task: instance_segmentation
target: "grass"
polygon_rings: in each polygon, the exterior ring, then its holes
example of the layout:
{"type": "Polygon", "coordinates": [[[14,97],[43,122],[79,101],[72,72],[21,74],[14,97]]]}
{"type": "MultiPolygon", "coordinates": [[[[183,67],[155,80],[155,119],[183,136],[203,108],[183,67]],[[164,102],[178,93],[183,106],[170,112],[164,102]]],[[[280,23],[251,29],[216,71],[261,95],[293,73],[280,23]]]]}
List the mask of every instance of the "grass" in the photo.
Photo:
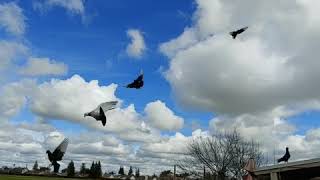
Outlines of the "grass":
{"type": "Polygon", "coordinates": [[[25,176],[9,175],[0,175],[0,180],[60,180],[64,179],[69,180],[77,180],[79,179],[70,178],[66,178],[52,177],[36,176],[25,176]]]}

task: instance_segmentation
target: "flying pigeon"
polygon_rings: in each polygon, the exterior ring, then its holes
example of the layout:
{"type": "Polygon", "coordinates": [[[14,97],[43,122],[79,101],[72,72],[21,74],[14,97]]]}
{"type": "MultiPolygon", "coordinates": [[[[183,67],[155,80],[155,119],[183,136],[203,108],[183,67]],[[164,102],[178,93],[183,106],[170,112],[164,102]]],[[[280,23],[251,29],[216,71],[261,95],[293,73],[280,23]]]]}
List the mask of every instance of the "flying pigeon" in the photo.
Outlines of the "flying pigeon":
{"type": "Polygon", "coordinates": [[[93,117],[94,118],[98,121],[101,121],[104,127],[106,123],[106,119],[105,112],[116,108],[116,103],[117,105],[118,101],[111,101],[109,102],[105,102],[101,104],[95,109],[90,112],[84,114],[84,117],[89,116],[93,117]]]}
{"type": "Polygon", "coordinates": [[[143,87],[144,83],[143,78],[143,71],[141,71],[140,74],[137,79],[136,79],[131,83],[127,85],[126,84],[126,88],[130,88],[141,89],[139,88],[143,87]]]}
{"type": "Polygon", "coordinates": [[[234,31],[233,31],[229,33],[233,38],[234,39],[236,39],[237,35],[238,35],[244,32],[248,27],[245,27],[238,30],[234,31]]]}
{"type": "Polygon", "coordinates": [[[66,137],[60,144],[53,152],[52,154],[48,149],[46,152],[48,154],[48,158],[51,163],[54,167],[54,172],[57,173],[59,172],[60,164],[56,162],[59,161],[61,161],[64,154],[65,154],[68,144],[68,140],[66,137]]]}
{"type": "Polygon", "coordinates": [[[277,160],[278,162],[279,163],[283,161],[287,163],[290,157],[289,149],[290,148],[286,147],[286,154],[285,152],[284,156],[277,160]]]}

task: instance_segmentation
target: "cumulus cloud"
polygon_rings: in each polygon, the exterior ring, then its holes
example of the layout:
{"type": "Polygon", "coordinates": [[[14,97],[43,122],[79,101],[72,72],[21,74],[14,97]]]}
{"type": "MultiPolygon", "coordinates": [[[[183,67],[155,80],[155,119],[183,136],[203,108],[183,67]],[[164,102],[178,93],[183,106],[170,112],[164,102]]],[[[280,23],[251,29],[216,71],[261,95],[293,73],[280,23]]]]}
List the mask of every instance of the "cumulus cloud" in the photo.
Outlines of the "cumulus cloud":
{"type": "Polygon", "coordinates": [[[9,118],[19,113],[22,107],[26,104],[28,98],[24,95],[26,94],[30,94],[32,93],[35,86],[36,86],[36,82],[32,80],[23,80],[20,82],[16,82],[5,85],[1,90],[2,92],[0,98],[1,98],[0,103],[0,115],[3,117],[9,118]]]}
{"type": "Polygon", "coordinates": [[[147,104],[145,108],[146,118],[150,123],[153,126],[162,130],[170,130],[168,131],[178,130],[182,128],[184,123],[184,119],[178,116],[177,116],[167,107],[165,103],[164,103],[159,100],[147,104]]]}
{"type": "Polygon", "coordinates": [[[24,80],[17,82],[11,83],[4,87],[3,92],[4,92],[0,102],[1,115],[8,118],[19,113],[22,108],[26,106],[37,116],[46,119],[62,120],[81,124],[88,128],[98,130],[101,132],[110,133],[114,133],[123,140],[134,142],[150,142],[159,141],[159,130],[152,128],[150,128],[143,122],[142,117],[135,109],[134,105],[132,104],[126,107],[121,107],[122,100],[118,99],[115,95],[117,84],[111,84],[107,86],[100,86],[97,80],[86,82],[80,75],[75,75],[70,78],[65,80],[53,79],[50,81],[39,84],[34,80],[24,80]],[[101,123],[90,117],[83,118],[84,113],[89,112],[103,102],[114,100],[119,101],[118,108],[106,112],[107,122],[108,128],[103,127],[101,123]]]}
{"type": "Polygon", "coordinates": [[[206,1],[197,1],[198,7],[194,15],[195,22],[193,26],[187,28],[180,36],[161,45],[159,49],[170,57],[170,67],[166,76],[179,100],[183,105],[202,108],[222,114],[239,114],[269,110],[277,106],[297,104],[312,99],[319,99],[319,95],[316,90],[320,88],[314,82],[319,75],[314,68],[317,63],[318,52],[312,50],[318,37],[316,31],[320,23],[313,13],[308,13],[312,3],[285,1],[275,8],[270,9],[275,1],[265,3],[248,1],[233,3],[218,0],[206,1]],[[244,25],[253,25],[236,41],[231,39],[228,32],[236,27],[240,27],[244,25]],[[247,7],[257,7],[254,16],[248,14],[247,7]],[[309,87],[301,91],[302,86],[309,87]],[[300,28],[302,23],[307,28],[300,28]],[[307,24],[312,20],[313,26],[307,24]],[[290,29],[297,29],[293,32],[287,30],[290,29]],[[219,19],[224,21],[215,21],[219,19]],[[269,16],[272,11],[273,15],[269,16]],[[201,67],[196,69],[193,67],[201,67]]]}
{"type": "MultiPolygon", "coordinates": [[[[100,86],[97,81],[86,81],[76,74],[72,77],[64,80],[53,79],[50,81],[38,84],[36,80],[24,80],[6,85],[3,90],[4,94],[0,101],[1,106],[0,110],[2,117],[9,118],[17,114],[24,107],[30,108],[34,114],[39,119],[31,123],[24,122],[13,125],[8,123],[8,121],[0,121],[1,126],[0,131],[0,143],[2,147],[0,151],[3,154],[11,154],[10,157],[1,157],[0,163],[4,165],[11,165],[13,161],[18,166],[25,166],[26,163],[30,168],[36,159],[40,166],[47,166],[49,162],[44,151],[49,150],[53,151],[58,144],[66,137],[70,138],[67,152],[64,159],[61,163],[61,167],[64,168],[70,160],[74,161],[78,168],[83,162],[88,165],[94,160],[101,160],[104,169],[111,170],[117,170],[120,165],[140,167],[141,173],[146,173],[151,174],[156,171],[151,167],[158,166],[156,173],[168,168],[174,162],[173,158],[183,152],[184,144],[189,137],[179,133],[174,136],[162,136],[159,130],[150,126],[149,122],[141,121],[145,117],[137,112],[133,104],[126,107],[119,107],[112,111],[106,112],[107,120],[107,127],[102,127],[100,123],[91,118],[83,119],[83,113],[97,106],[102,101],[119,100],[114,93],[117,87],[114,83],[108,86],[100,86]],[[87,131],[83,132],[64,133],[54,128],[48,123],[47,119],[59,119],[81,124],[87,127],[87,131]],[[174,149],[176,151],[169,152],[174,149]]],[[[165,105],[159,107],[167,110],[165,105]]]]}
{"type": "Polygon", "coordinates": [[[15,35],[22,35],[24,34],[26,25],[25,24],[25,19],[26,19],[23,13],[23,11],[15,2],[11,2],[9,3],[1,3],[0,6],[0,27],[4,28],[7,32],[12,34],[15,35]]]}
{"type": "Polygon", "coordinates": [[[313,143],[307,142],[307,135],[297,135],[295,126],[286,120],[292,116],[308,110],[319,110],[320,95],[317,80],[320,74],[316,69],[319,65],[318,58],[320,54],[316,49],[316,42],[320,40],[318,34],[320,27],[320,19],[316,10],[320,5],[317,1],[295,1],[285,0],[280,3],[274,0],[266,2],[246,0],[244,1],[196,0],[197,8],[193,15],[193,23],[189,26],[177,37],[161,44],[158,49],[169,58],[169,68],[165,74],[179,103],[185,107],[213,112],[217,115],[210,123],[211,131],[227,130],[236,127],[245,136],[249,138],[255,137],[261,142],[265,152],[273,152],[272,148],[276,148],[276,153],[284,149],[284,142],[298,150],[312,148],[313,143]],[[227,33],[244,26],[249,26],[249,29],[235,40],[227,33]]]}
{"type": "MultiPolygon", "coordinates": [[[[39,165],[47,167],[49,164],[46,153],[46,150],[54,151],[54,150],[66,136],[62,132],[58,131],[49,124],[45,124],[38,122],[36,122],[31,124],[25,123],[14,125],[7,123],[1,123],[0,134],[0,142],[1,146],[0,148],[1,156],[0,164],[10,166],[14,163],[18,166],[24,167],[27,164],[30,168],[37,159],[39,165]]],[[[97,158],[102,161],[103,169],[111,170],[109,167],[110,159],[114,158],[117,159],[115,166],[119,166],[117,163],[124,162],[125,157],[132,153],[132,148],[111,136],[107,135],[102,136],[101,133],[88,132],[86,133],[68,135],[69,143],[66,154],[61,162],[62,168],[65,168],[70,160],[72,160],[76,163],[76,167],[80,167],[80,163],[87,163],[87,165],[97,158]],[[104,138],[111,138],[111,141],[107,139],[104,138]]]]}
{"type": "Polygon", "coordinates": [[[38,86],[35,93],[33,95],[31,102],[31,108],[33,112],[41,116],[57,119],[62,119],[71,120],[77,122],[88,121],[83,118],[83,114],[97,107],[101,103],[107,101],[117,100],[114,93],[118,85],[113,84],[106,86],[99,86],[98,81],[94,80],[87,83],[83,78],[78,75],[75,75],[70,78],[65,80],[53,79],[49,82],[46,82],[38,86]]]}
{"type": "Polygon", "coordinates": [[[172,136],[159,136],[161,141],[154,142],[150,141],[142,143],[129,143],[117,138],[113,135],[96,131],[76,132],[66,134],[41,121],[36,121],[33,123],[23,123],[14,125],[1,122],[0,131],[0,153],[0,163],[3,165],[12,165],[13,162],[18,166],[26,166],[31,167],[36,159],[40,166],[48,166],[49,162],[46,154],[46,150],[54,150],[61,142],[65,137],[69,138],[69,143],[66,154],[61,162],[61,168],[65,168],[72,159],[75,163],[76,168],[80,167],[81,163],[86,163],[88,168],[93,160],[101,160],[103,171],[114,171],[118,170],[119,166],[123,165],[127,168],[130,166],[139,167],[142,174],[147,174],[160,173],[160,171],[167,169],[185,153],[186,143],[193,138],[207,133],[200,130],[193,131],[192,136],[185,136],[181,133],[177,133],[172,136]],[[155,166],[159,167],[156,169],[152,168],[155,166]]]}
{"type": "Polygon", "coordinates": [[[187,149],[187,144],[192,140],[201,136],[201,137],[205,137],[209,136],[209,132],[205,131],[200,130],[202,129],[198,129],[194,131],[193,131],[191,135],[192,136],[186,136],[178,132],[174,135],[173,136],[163,137],[161,141],[157,142],[152,142],[143,144],[139,149],[137,155],[143,157],[151,158],[155,158],[167,160],[172,163],[182,158],[183,158],[186,153],[187,149]]]}
{"type": "Polygon", "coordinates": [[[144,38],[142,34],[139,30],[135,29],[130,29],[127,31],[127,35],[131,40],[131,41],[128,45],[126,49],[126,54],[127,52],[128,56],[138,59],[141,58],[146,49],[146,44],[145,46],[144,38]]]}
{"type": "Polygon", "coordinates": [[[13,42],[7,41],[2,40],[1,42],[0,40],[0,47],[1,51],[0,52],[0,71],[1,71],[5,70],[12,65],[15,60],[20,56],[26,54],[26,53],[28,49],[26,46],[20,43],[13,42]]]}
{"type": "Polygon", "coordinates": [[[26,65],[24,66],[26,67],[21,68],[20,73],[24,75],[33,76],[53,75],[64,75],[67,73],[68,69],[67,65],[66,64],[57,62],[48,58],[40,58],[30,57],[28,60],[26,65]]]}

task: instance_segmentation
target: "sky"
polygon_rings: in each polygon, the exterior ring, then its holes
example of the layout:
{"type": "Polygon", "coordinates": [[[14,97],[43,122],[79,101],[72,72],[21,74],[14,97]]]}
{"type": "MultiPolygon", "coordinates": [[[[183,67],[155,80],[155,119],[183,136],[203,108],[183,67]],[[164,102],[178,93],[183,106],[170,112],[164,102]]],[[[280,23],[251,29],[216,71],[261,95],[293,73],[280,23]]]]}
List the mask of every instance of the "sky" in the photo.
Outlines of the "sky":
{"type": "Polygon", "coordinates": [[[319,45],[320,16],[318,11],[320,4],[319,0],[284,0],[280,2],[276,0],[265,1],[245,0],[211,0],[157,1],[141,0],[137,1],[113,0],[102,1],[68,0],[1,0],[0,5],[0,97],[0,165],[12,166],[13,164],[31,167],[36,159],[40,166],[48,166],[49,162],[45,153],[47,149],[52,150],[65,138],[69,138],[69,145],[64,159],[61,163],[63,169],[72,159],[78,168],[85,162],[89,167],[92,161],[101,161],[104,171],[116,171],[123,165],[128,172],[129,166],[140,169],[141,174],[154,174],[172,168],[186,150],[187,143],[197,137],[237,129],[243,137],[260,142],[262,152],[271,159],[281,157],[287,145],[290,149],[292,161],[319,157],[320,140],[319,113],[320,106],[319,63],[320,52],[316,49],[319,45]],[[84,118],[83,114],[97,107],[100,103],[114,100],[119,101],[116,109],[106,112],[107,122],[105,128],[101,123],[89,117],[84,118]],[[123,87],[138,76],[143,69],[145,84],[142,89],[128,89],[123,87]],[[230,36],[229,32],[246,26],[250,27],[235,39],[230,36]]]}

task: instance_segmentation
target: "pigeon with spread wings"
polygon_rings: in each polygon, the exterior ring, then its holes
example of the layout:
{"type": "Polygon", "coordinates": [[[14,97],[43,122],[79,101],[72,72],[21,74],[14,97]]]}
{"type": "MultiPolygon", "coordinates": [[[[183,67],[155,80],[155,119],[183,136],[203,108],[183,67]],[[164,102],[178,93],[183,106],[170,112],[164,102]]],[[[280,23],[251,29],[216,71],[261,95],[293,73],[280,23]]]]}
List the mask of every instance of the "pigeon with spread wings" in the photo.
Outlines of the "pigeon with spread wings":
{"type": "Polygon", "coordinates": [[[84,114],[84,117],[89,116],[93,117],[94,118],[98,121],[101,121],[104,127],[106,123],[106,119],[105,112],[110,110],[115,109],[118,102],[119,101],[111,101],[109,102],[105,102],[101,104],[95,109],[90,112],[84,114]]]}
{"type": "Polygon", "coordinates": [[[57,173],[59,172],[60,164],[56,162],[59,161],[61,161],[66,151],[68,144],[68,140],[69,139],[65,138],[56,149],[52,152],[48,150],[47,151],[46,153],[48,154],[48,158],[51,163],[54,167],[54,172],[57,173]]]}
{"type": "Polygon", "coordinates": [[[139,88],[143,87],[144,83],[143,78],[143,72],[141,69],[140,75],[131,83],[125,86],[126,88],[130,88],[141,89],[139,88]]]}
{"type": "Polygon", "coordinates": [[[233,31],[229,33],[233,38],[234,39],[236,39],[237,35],[241,34],[242,33],[247,29],[249,28],[247,27],[245,27],[238,30],[234,31],[233,31]]]}

